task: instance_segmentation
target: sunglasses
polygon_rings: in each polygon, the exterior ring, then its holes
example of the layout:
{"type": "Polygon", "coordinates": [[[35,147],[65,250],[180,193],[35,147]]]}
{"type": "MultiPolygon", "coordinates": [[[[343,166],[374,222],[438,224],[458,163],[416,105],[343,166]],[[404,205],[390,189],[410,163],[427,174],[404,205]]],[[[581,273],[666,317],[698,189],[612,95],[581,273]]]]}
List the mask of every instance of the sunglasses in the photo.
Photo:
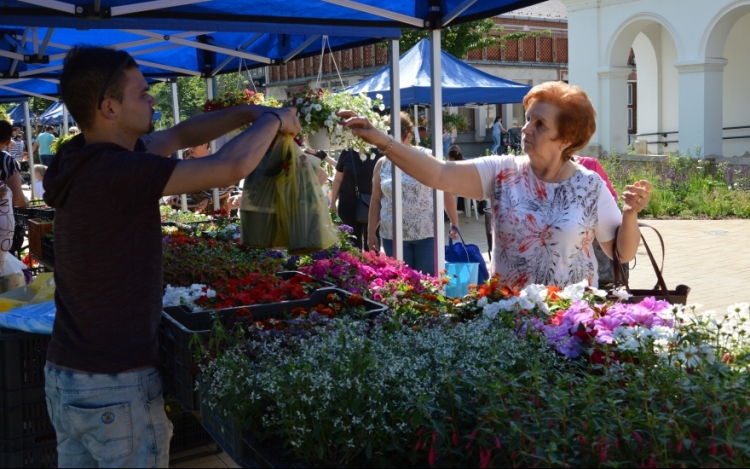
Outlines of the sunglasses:
{"type": "Polygon", "coordinates": [[[129,54],[123,52],[124,56],[123,59],[116,69],[113,72],[101,90],[100,94],[97,108],[100,109],[103,102],[105,98],[106,91],[117,81],[125,68],[130,62],[132,60],[129,54]]]}

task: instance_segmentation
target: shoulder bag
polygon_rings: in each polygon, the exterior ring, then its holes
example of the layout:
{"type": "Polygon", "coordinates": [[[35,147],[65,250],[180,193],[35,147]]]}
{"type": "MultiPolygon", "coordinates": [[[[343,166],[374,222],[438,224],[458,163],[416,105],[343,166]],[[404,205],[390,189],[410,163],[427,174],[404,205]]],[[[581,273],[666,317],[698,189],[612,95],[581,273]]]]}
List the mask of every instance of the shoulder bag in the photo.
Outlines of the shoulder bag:
{"type": "Polygon", "coordinates": [[[648,297],[654,297],[658,300],[665,300],[672,304],[679,304],[686,305],[688,295],[691,289],[685,285],[677,285],[676,289],[670,291],[667,287],[663,275],[663,267],[665,254],[663,238],[655,228],[645,224],[639,223],[639,227],[644,227],[651,228],[658,236],[662,249],[662,263],[661,268],[658,264],[643,235],[640,236],[646,250],[657,278],[657,282],[653,289],[631,289],[627,278],[622,270],[622,265],[619,254],[617,250],[617,235],[619,231],[619,226],[615,233],[615,240],[613,248],[613,256],[614,284],[615,288],[624,287],[633,296],[626,301],[628,303],[637,303],[648,297]]]}
{"type": "Polygon", "coordinates": [[[372,194],[361,194],[358,187],[358,179],[356,169],[358,155],[356,151],[352,150],[352,162],[354,170],[354,176],[355,192],[357,199],[357,204],[355,214],[355,221],[359,223],[368,223],[369,217],[369,211],[372,194]]]}

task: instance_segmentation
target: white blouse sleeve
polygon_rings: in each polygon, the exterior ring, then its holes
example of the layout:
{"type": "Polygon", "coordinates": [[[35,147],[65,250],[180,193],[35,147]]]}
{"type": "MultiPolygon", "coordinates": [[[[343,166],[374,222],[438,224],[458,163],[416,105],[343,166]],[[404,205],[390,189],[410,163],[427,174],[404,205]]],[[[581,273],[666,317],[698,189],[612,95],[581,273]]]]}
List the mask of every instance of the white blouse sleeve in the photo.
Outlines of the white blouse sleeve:
{"type": "Polygon", "coordinates": [[[483,198],[485,200],[492,200],[495,188],[495,184],[496,176],[502,171],[503,167],[507,165],[507,157],[495,156],[490,156],[478,158],[472,160],[479,173],[482,186],[483,198]]]}
{"type": "Polygon", "coordinates": [[[598,225],[596,231],[596,239],[600,242],[612,241],[615,237],[615,230],[622,224],[622,215],[617,204],[608,189],[604,181],[598,178],[600,185],[598,201],[598,225]]]}

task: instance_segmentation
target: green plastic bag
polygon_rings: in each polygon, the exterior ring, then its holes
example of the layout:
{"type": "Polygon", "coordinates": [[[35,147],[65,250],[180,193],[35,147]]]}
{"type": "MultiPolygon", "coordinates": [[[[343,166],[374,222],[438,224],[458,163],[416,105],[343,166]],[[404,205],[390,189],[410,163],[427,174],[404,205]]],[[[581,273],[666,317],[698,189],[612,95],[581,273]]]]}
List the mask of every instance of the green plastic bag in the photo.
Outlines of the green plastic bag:
{"type": "Polygon", "coordinates": [[[281,171],[281,160],[283,153],[283,139],[278,139],[276,143],[266,154],[253,172],[244,181],[240,210],[241,243],[254,248],[272,248],[285,245],[286,241],[277,237],[276,188],[276,179],[281,171]]]}
{"type": "Polygon", "coordinates": [[[326,201],[318,180],[319,159],[306,155],[291,137],[280,138],[283,145],[283,155],[281,161],[281,171],[276,180],[277,197],[276,202],[277,226],[277,235],[279,239],[286,240],[286,246],[290,254],[308,254],[329,248],[338,241],[338,237],[326,201]]]}

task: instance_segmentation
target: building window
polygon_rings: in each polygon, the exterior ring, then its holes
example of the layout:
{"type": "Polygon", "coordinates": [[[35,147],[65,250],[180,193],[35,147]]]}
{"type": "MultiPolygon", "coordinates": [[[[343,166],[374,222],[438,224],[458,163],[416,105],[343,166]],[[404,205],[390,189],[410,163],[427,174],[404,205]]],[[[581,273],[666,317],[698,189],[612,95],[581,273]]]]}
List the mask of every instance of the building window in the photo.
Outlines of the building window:
{"type": "Polygon", "coordinates": [[[633,116],[633,108],[628,108],[628,128],[631,132],[632,131],[634,127],[633,116]]]}
{"type": "Polygon", "coordinates": [[[633,105],[633,85],[634,84],[630,83],[628,85],[628,106],[633,105]]]}

